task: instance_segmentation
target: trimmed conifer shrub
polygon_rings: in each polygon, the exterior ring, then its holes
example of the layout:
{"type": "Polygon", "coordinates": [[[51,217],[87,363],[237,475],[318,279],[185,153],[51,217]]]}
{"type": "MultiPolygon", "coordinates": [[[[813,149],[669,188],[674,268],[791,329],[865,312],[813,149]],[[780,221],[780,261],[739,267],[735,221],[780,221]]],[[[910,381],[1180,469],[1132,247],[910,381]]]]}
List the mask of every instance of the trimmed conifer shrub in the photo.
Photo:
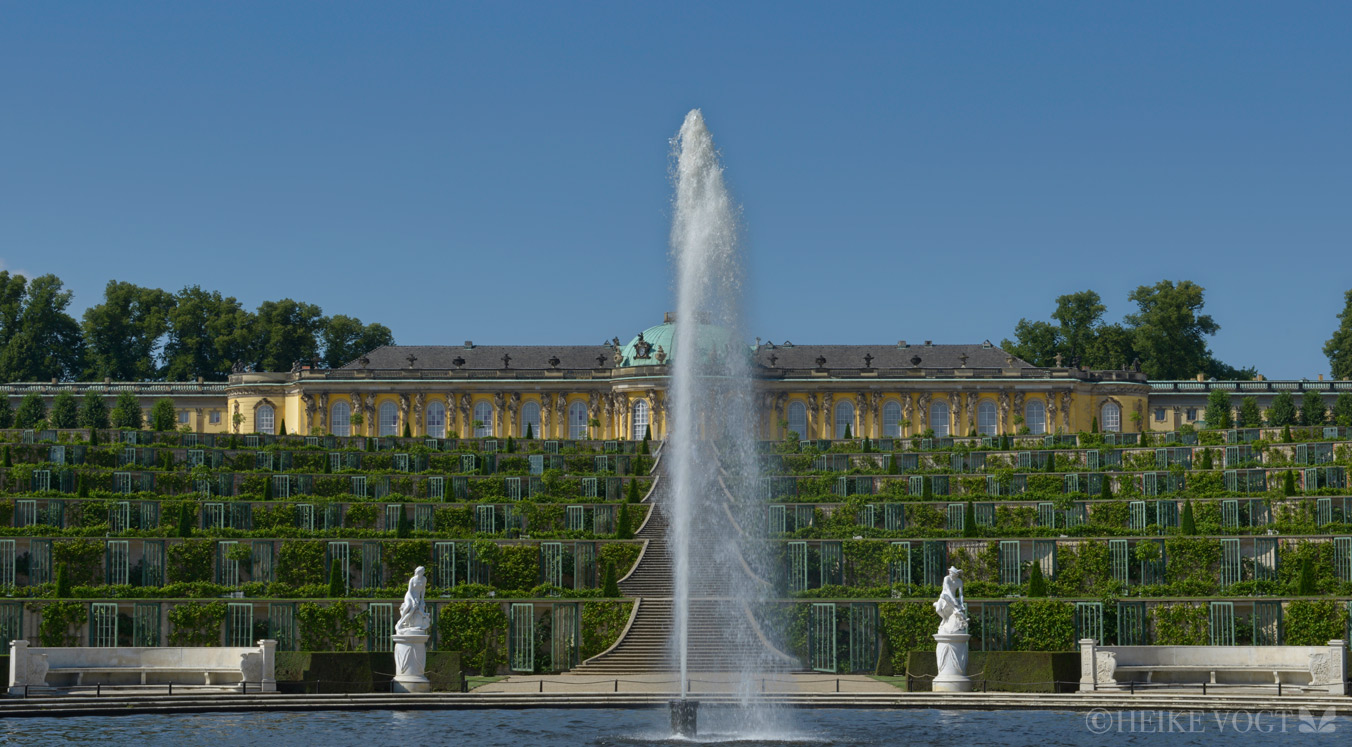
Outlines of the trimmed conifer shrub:
{"type": "Polygon", "coordinates": [[[617,582],[615,565],[613,561],[607,561],[605,566],[601,596],[607,598],[619,598],[621,595],[617,582]]]}
{"type": "Polygon", "coordinates": [[[1184,535],[1196,535],[1196,528],[1193,509],[1190,499],[1187,499],[1181,514],[1180,521],[1180,533],[1184,535]]]}
{"type": "Polygon", "coordinates": [[[1041,564],[1035,561],[1031,565],[1028,586],[1028,596],[1031,598],[1041,598],[1047,596],[1047,590],[1046,581],[1041,569],[1041,564]]]}

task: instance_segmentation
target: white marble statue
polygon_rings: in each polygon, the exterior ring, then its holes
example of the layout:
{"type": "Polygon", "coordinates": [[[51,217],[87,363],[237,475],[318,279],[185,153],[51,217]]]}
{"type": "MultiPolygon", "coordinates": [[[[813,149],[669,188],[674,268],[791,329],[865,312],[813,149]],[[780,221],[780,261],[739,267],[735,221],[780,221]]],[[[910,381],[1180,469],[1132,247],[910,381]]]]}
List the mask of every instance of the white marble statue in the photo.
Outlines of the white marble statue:
{"type": "Polygon", "coordinates": [[[395,626],[397,633],[416,632],[426,632],[430,626],[430,617],[425,604],[425,592],[427,584],[425,573],[425,567],[420,566],[415,569],[414,575],[410,578],[405,596],[400,608],[400,617],[395,626]]]}
{"type": "Polygon", "coordinates": [[[948,575],[944,578],[939,599],[933,603],[934,608],[942,619],[938,630],[940,634],[966,633],[968,629],[968,621],[963,594],[963,586],[961,570],[951,566],[948,570],[948,575]]]}

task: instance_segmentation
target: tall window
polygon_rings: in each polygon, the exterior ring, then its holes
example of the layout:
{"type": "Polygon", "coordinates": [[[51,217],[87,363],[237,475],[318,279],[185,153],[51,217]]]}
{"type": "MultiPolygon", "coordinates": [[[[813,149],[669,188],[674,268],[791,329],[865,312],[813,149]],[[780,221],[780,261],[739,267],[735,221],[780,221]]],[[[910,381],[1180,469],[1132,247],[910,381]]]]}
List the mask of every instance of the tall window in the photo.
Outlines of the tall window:
{"type": "Polygon", "coordinates": [[[901,436],[901,425],[900,425],[902,409],[899,402],[893,400],[885,403],[882,409],[882,436],[895,438],[901,436]]]}
{"type": "Polygon", "coordinates": [[[835,438],[840,439],[845,438],[845,433],[848,426],[851,431],[851,436],[855,436],[859,434],[853,433],[854,407],[852,403],[848,401],[842,401],[836,405],[834,414],[835,438]]]}
{"type": "Polygon", "coordinates": [[[1046,408],[1044,402],[1040,400],[1030,400],[1025,407],[1025,424],[1031,434],[1042,434],[1046,433],[1046,408]]]}
{"type": "Polygon", "coordinates": [[[1105,432],[1120,432],[1121,428],[1121,410],[1120,406],[1112,402],[1106,402],[1101,408],[1101,414],[1100,421],[1101,429],[1105,432]]]}
{"type": "Polygon", "coordinates": [[[585,402],[575,401],[568,408],[568,438],[574,440],[582,440],[588,438],[588,412],[585,402]]]}
{"type": "Polygon", "coordinates": [[[379,409],[379,425],[378,436],[394,436],[398,435],[398,414],[396,405],[392,402],[384,402],[379,409]]]}
{"type": "Polygon", "coordinates": [[[789,404],[787,417],[788,423],[788,430],[797,434],[800,439],[804,439],[809,438],[807,422],[807,412],[806,407],[803,402],[796,401],[789,404]]]}
{"type": "Polygon", "coordinates": [[[946,402],[935,401],[930,405],[930,428],[932,428],[936,437],[948,437],[950,432],[949,413],[949,408],[946,402]]]}
{"type": "Polygon", "coordinates": [[[529,401],[523,404],[521,408],[520,421],[520,432],[523,437],[529,432],[532,437],[537,438],[543,437],[541,430],[541,410],[540,406],[537,402],[529,401]]]}
{"type": "Polygon", "coordinates": [[[256,432],[270,435],[275,433],[275,412],[273,406],[264,404],[258,407],[256,411],[256,432]]]}
{"type": "Polygon", "coordinates": [[[473,409],[473,420],[479,422],[479,426],[475,428],[474,433],[475,438],[493,436],[493,406],[488,401],[481,401],[476,403],[473,409]]]}
{"type": "Polygon", "coordinates": [[[435,401],[428,405],[426,410],[425,429],[425,436],[433,438],[445,438],[446,414],[446,409],[444,403],[435,401]]]}
{"type": "Polygon", "coordinates": [[[979,434],[987,436],[995,435],[998,430],[998,422],[997,409],[995,403],[988,400],[984,400],[978,403],[977,414],[977,422],[979,434]]]}
{"type": "Polygon", "coordinates": [[[643,439],[649,424],[649,407],[647,401],[640,399],[635,401],[632,407],[632,419],[631,440],[639,440],[643,439]]]}
{"type": "Polygon", "coordinates": [[[330,418],[330,430],[333,435],[343,437],[347,437],[351,435],[351,408],[348,402],[338,402],[332,408],[330,418]]]}

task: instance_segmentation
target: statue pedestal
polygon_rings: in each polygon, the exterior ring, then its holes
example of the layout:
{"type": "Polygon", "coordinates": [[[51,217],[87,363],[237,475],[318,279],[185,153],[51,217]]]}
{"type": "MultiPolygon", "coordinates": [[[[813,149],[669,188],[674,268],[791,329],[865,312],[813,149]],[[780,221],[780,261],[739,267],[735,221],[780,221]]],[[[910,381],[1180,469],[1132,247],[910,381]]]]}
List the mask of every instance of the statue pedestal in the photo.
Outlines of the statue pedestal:
{"type": "Polygon", "coordinates": [[[392,684],[392,691],[406,693],[424,693],[430,691],[430,682],[425,676],[426,650],[426,642],[429,637],[429,633],[418,631],[409,631],[392,635],[396,672],[392,684]]]}
{"type": "Polygon", "coordinates": [[[970,634],[965,633],[938,633],[933,636],[937,643],[936,658],[938,665],[938,673],[932,684],[932,691],[937,692],[971,692],[972,682],[966,675],[970,634]]]}

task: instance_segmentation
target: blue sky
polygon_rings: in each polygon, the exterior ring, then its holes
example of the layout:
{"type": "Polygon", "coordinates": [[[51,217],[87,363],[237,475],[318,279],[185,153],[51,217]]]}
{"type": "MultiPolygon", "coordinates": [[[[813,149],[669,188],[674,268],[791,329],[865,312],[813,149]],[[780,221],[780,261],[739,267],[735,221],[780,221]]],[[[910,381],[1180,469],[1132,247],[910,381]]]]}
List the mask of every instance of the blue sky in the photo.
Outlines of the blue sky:
{"type": "Polygon", "coordinates": [[[1352,5],[1331,3],[364,3],[62,3],[0,4],[0,261],[7,269],[61,275],[83,307],[97,302],[109,277],[173,290],[195,283],[256,303],[289,296],[392,327],[399,343],[591,343],[634,334],[673,307],[667,261],[669,141],[689,108],[701,107],[724,155],[729,185],[744,208],[751,334],[779,342],[1000,341],[1020,317],[1047,318],[1057,295],[1092,287],[1105,297],[1112,320],[1127,312],[1130,289],[1165,278],[1194,280],[1207,288],[1207,309],[1223,327],[1211,344],[1220,359],[1276,377],[1313,377],[1329,368],[1321,351],[1352,282],[1352,146],[1352,5]]]}

